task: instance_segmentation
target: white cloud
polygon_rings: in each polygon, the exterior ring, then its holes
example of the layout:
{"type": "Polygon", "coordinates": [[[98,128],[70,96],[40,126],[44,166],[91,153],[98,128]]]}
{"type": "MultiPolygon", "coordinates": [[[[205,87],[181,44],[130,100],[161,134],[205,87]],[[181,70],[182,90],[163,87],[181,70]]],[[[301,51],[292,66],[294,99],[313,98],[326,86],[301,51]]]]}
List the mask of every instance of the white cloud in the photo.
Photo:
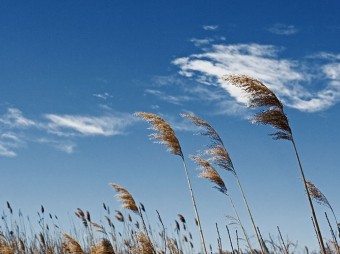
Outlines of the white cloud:
{"type": "Polygon", "coordinates": [[[218,29],[218,25],[204,25],[203,28],[204,30],[209,31],[213,31],[218,29]]]}
{"type": "Polygon", "coordinates": [[[8,108],[4,114],[0,116],[0,156],[13,157],[17,156],[17,150],[25,145],[33,142],[48,145],[60,151],[67,153],[73,153],[76,146],[75,142],[76,138],[90,136],[110,136],[124,134],[125,128],[137,120],[131,114],[115,113],[108,113],[102,116],[90,116],[68,115],[46,114],[44,120],[31,120],[25,117],[19,109],[13,108],[8,108]]]}
{"type": "Polygon", "coordinates": [[[49,120],[47,126],[48,132],[61,136],[71,136],[75,135],[92,136],[111,136],[116,135],[123,134],[125,127],[131,124],[135,119],[130,115],[109,115],[97,117],[88,116],[68,115],[62,115],[48,114],[44,116],[49,120]]]}
{"type": "Polygon", "coordinates": [[[205,46],[203,45],[208,45],[214,41],[214,40],[210,38],[206,38],[202,39],[193,38],[189,40],[191,41],[189,42],[192,42],[196,47],[205,46]]]}
{"type": "Polygon", "coordinates": [[[10,157],[15,157],[17,154],[13,151],[11,150],[0,142],[0,154],[1,156],[10,157]]]}
{"type": "Polygon", "coordinates": [[[99,94],[93,94],[93,96],[101,99],[106,100],[114,97],[110,94],[106,92],[105,93],[99,94]]]}
{"type": "Polygon", "coordinates": [[[25,118],[20,110],[15,108],[8,108],[6,113],[0,117],[0,123],[8,128],[25,128],[30,127],[35,125],[35,122],[29,119],[25,118]]]}
{"type": "Polygon", "coordinates": [[[70,141],[66,140],[59,140],[43,138],[41,138],[35,141],[41,144],[45,144],[55,148],[56,149],[63,152],[68,154],[72,154],[73,153],[76,146],[76,144],[70,141]]]}
{"type": "Polygon", "coordinates": [[[298,30],[295,26],[291,25],[287,25],[279,23],[277,23],[267,29],[270,32],[274,34],[281,35],[292,35],[297,33],[298,31],[298,30]]]}
{"type": "Polygon", "coordinates": [[[205,49],[203,53],[179,58],[174,60],[173,63],[180,68],[179,73],[184,76],[193,79],[204,84],[213,85],[217,85],[225,90],[240,103],[245,103],[247,99],[240,89],[227,83],[222,81],[221,77],[226,74],[245,74],[251,76],[260,80],[276,93],[287,106],[306,112],[314,112],[326,109],[332,106],[340,100],[340,95],[339,74],[340,64],[335,55],[332,54],[333,62],[317,67],[323,71],[323,75],[328,79],[322,79],[319,73],[315,75],[315,70],[306,63],[287,59],[280,59],[279,54],[283,49],[271,45],[249,44],[219,45],[214,45],[209,49],[205,49]],[[324,85],[317,89],[310,84],[315,82],[319,84],[321,80],[324,85]]]}
{"type": "MultiPolygon", "coordinates": [[[[13,157],[17,156],[16,152],[14,150],[19,147],[23,145],[24,142],[23,142],[21,137],[18,135],[12,132],[5,132],[0,134],[0,155],[2,156],[9,157],[13,157]]],[[[2,130],[0,130],[0,131],[4,131],[2,130]]]]}

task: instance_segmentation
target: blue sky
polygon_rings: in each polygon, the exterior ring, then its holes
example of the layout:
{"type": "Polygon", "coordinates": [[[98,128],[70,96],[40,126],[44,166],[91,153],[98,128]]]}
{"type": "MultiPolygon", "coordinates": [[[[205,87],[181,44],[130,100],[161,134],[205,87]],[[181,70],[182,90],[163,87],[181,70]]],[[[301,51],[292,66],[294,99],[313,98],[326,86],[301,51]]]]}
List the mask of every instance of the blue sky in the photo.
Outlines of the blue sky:
{"type": "MultiPolygon", "coordinates": [[[[100,220],[103,213],[102,201],[115,208],[119,207],[108,184],[113,181],[127,188],[139,202],[143,202],[150,212],[149,217],[156,219],[156,209],[162,214],[170,230],[179,212],[190,219],[193,213],[180,159],[167,153],[166,148],[148,141],[148,125],[131,115],[138,110],[159,114],[175,129],[185,155],[194,154],[208,143],[207,139],[193,135],[194,129],[189,122],[180,118],[179,113],[192,112],[211,123],[221,135],[244,185],[257,223],[265,237],[270,233],[277,236],[276,225],[293,241],[298,241],[301,249],[306,245],[316,248],[317,244],[309,218],[310,214],[291,144],[284,141],[274,141],[267,135],[273,131],[270,127],[252,125],[249,121],[252,112],[244,107],[245,98],[239,91],[219,79],[226,73],[247,74],[259,79],[271,88],[284,103],[307,176],[327,197],[338,217],[340,208],[338,190],[339,169],[340,83],[340,19],[338,13],[340,5],[337,1],[254,1],[36,1],[0,1],[0,161],[1,179],[0,210],[6,210],[6,200],[15,208],[33,216],[43,203],[47,211],[66,219],[78,207],[90,211],[100,220]]],[[[227,221],[225,215],[233,213],[226,199],[202,179],[198,179],[194,164],[187,160],[203,223],[210,244],[216,245],[215,221],[224,226],[227,221]]],[[[246,221],[247,217],[234,180],[228,172],[220,172],[246,221]]],[[[326,208],[316,205],[325,237],[331,238],[323,215],[326,208]]]]}

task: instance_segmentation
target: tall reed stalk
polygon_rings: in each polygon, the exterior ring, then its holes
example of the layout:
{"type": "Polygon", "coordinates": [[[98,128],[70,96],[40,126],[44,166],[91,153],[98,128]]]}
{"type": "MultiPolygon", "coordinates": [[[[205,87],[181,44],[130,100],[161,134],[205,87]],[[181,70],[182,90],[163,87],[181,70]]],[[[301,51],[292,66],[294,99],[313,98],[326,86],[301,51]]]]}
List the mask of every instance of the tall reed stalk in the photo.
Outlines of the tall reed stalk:
{"type": "Polygon", "coordinates": [[[253,116],[253,123],[259,124],[270,125],[279,131],[272,134],[273,138],[277,140],[279,139],[288,140],[292,143],[303,181],[308,200],[319,241],[320,241],[321,251],[326,254],[326,250],[315,212],[311,197],[311,194],[308,188],[307,183],[296,145],[293,136],[292,131],[289,124],[288,119],[283,110],[283,105],[274,93],[267,87],[259,81],[246,75],[224,75],[222,79],[237,87],[238,87],[249,95],[249,107],[254,108],[262,108],[263,110],[253,116]]]}
{"type": "Polygon", "coordinates": [[[212,156],[212,157],[208,159],[221,168],[228,171],[232,172],[236,179],[239,188],[249,216],[258,242],[261,249],[262,254],[266,253],[265,252],[255,222],[250,208],[242,186],[242,185],[234,167],[229,154],[221,138],[216,130],[207,122],[192,114],[183,114],[180,116],[190,119],[192,123],[201,128],[202,128],[201,135],[206,136],[210,139],[211,143],[208,149],[203,152],[204,154],[212,156]]]}
{"type": "Polygon", "coordinates": [[[245,230],[238,213],[233,201],[229,193],[228,192],[224,182],[218,173],[210,163],[206,160],[198,156],[192,156],[192,159],[199,165],[198,169],[202,172],[199,175],[200,178],[204,178],[207,179],[215,184],[214,188],[215,188],[222,193],[227,196],[232,206],[234,212],[237,217],[238,222],[241,228],[243,233],[249,249],[251,253],[255,253],[252,247],[248,236],[245,230]]]}
{"type": "Polygon", "coordinates": [[[143,228],[145,233],[141,232],[140,231],[137,235],[138,240],[139,244],[140,242],[141,248],[146,248],[150,254],[156,254],[156,252],[153,245],[149,235],[148,232],[142,213],[139,208],[138,208],[134,199],[130,193],[124,188],[117,184],[111,182],[111,186],[119,193],[115,195],[116,198],[122,202],[122,206],[123,208],[128,209],[133,212],[139,216],[142,222],[143,228]]]}
{"type": "Polygon", "coordinates": [[[143,112],[136,112],[135,115],[146,121],[151,125],[151,129],[157,132],[150,134],[151,138],[164,145],[168,148],[168,151],[172,154],[180,156],[182,160],[186,178],[188,185],[189,189],[194,210],[195,216],[198,226],[201,243],[204,254],[207,254],[207,252],[203,233],[201,223],[199,216],[193,191],[187,167],[181,147],[176,135],[171,126],[160,117],[154,114],[143,112]]]}

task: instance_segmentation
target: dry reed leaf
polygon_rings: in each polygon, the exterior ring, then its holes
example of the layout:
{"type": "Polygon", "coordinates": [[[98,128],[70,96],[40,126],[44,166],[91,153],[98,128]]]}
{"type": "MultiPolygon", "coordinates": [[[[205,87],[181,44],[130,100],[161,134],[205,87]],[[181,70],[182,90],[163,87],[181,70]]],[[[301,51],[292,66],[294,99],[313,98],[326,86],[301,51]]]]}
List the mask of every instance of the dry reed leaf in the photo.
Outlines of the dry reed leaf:
{"type": "Polygon", "coordinates": [[[66,239],[68,243],[64,243],[63,248],[66,252],[66,253],[75,254],[84,254],[84,252],[81,247],[79,243],[73,238],[67,234],[65,232],[63,235],[65,239],[66,239]]]}
{"type": "Polygon", "coordinates": [[[157,143],[164,144],[168,149],[168,151],[172,154],[181,156],[183,159],[183,155],[180,144],[175,134],[175,133],[169,124],[165,122],[162,118],[154,114],[143,112],[138,112],[134,114],[151,124],[151,128],[149,128],[156,131],[156,132],[149,135],[152,139],[159,140],[155,142],[157,143]]]}
{"type": "Polygon", "coordinates": [[[138,213],[138,208],[131,194],[124,188],[117,184],[113,183],[111,183],[111,186],[119,193],[114,196],[123,203],[122,206],[122,207],[130,210],[136,213],[138,213]]]}
{"type": "Polygon", "coordinates": [[[212,182],[216,184],[215,188],[221,192],[227,195],[227,189],[224,182],[218,173],[208,161],[198,156],[192,156],[191,159],[196,162],[199,166],[198,168],[201,172],[199,175],[199,177],[207,179],[212,182]]]}
{"type": "Polygon", "coordinates": [[[249,95],[249,107],[255,108],[259,108],[266,107],[267,109],[263,110],[256,114],[253,118],[253,123],[263,124],[272,126],[279,130],[275,133],[271,134],[274,139],[281,139],[292,140],[292,133],[289,124],[288,119],[285,114],[283,110],[283,105],[274,93],[267,87],[259,81],[251,77],[244,75],[234,75],[230,74],[222,77],[223,80],[227,81],[236,86],[240,88],[249,95]]]}

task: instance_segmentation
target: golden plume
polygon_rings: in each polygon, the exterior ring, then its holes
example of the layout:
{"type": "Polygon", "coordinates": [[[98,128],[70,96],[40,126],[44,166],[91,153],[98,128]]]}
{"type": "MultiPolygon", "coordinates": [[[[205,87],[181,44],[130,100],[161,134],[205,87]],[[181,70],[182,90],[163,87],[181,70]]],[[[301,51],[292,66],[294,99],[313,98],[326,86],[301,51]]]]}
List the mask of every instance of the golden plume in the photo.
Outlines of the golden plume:
{"type": "Polygon", "coordinates": [[[73,238],[67,234],[65,232],[63,235],[66,239],[68,242],[68,244],[65,243],[63,246],[64,251],[71,253],[78,254],[83,254],[84,252],[81,247],[79,243],[73,238]]]}
{"type": "Polygon", "coordinates": [[[218,173],[208,161],[198,156],[192,156],[191,159],[195,161],[199,166],[198,168],[201,172],[199,175],[199,177],[208,179],[210,181],[216,184],[215,188],[221,192],[227,195],[227,189],[224,182],[218,173]]]}
{"type": "Polygon", "coordinates": [[[275,139],[281,139],[292,140],[292,135],[288,120],[283,110],[283,105],[277,97],[271,90],[258,80],[248,76],[244,75],[234,75],[230,74],[222,77],[223,80],[227,81],[236,86],[240,88],[249,95],[249,107],[258,108],[267,107],[267,108],[254,115],[252,122],[261,124],[270,125],[279,130],[275,133],[271,134],[275,139]]]}
{"type": "Polygon", "coordinates": [[[193,122],[192,123],[201,128],[202,130],[199,134],[206,136],[211,140],[212,144],[208,146],[211,148],[206,150],[203,153],[213,156],[208,160],[211,161],[223,169],[228,170],[226,171],[231,171],[235,174],[236,174],[230,157],[225,147],[221,138],[215,129],[207,122],[201,119],[193,114],[181,114],[181,116],[189,119],[193,122]]]}
{"type": "Polygon", "coordinates": [[[139,211],[134,199],[133,198],[131,194],[124,188],[117,184],[113,183],[111,183],[111,186],[119,193],[114,196],[123,203],[122,206],[122,207],[130,210],[137,213],[139,211]]]}
{"type": "Polygon", "coordinates": [[[138,112],[134,114],[139,117],[148,122],[153,127],[149,128],[156,131],[156,132],[149,135],[152,139],[159,140],[155,142],[157,143],[164,144],[167,148],[168,146],[168,151],[173,154],[181,156],[183,159],[183,155],[180,144],[175,134],[175,133],[169,124],[165,122],[162,118],[154,114],[143,112],[138,112]]]}

